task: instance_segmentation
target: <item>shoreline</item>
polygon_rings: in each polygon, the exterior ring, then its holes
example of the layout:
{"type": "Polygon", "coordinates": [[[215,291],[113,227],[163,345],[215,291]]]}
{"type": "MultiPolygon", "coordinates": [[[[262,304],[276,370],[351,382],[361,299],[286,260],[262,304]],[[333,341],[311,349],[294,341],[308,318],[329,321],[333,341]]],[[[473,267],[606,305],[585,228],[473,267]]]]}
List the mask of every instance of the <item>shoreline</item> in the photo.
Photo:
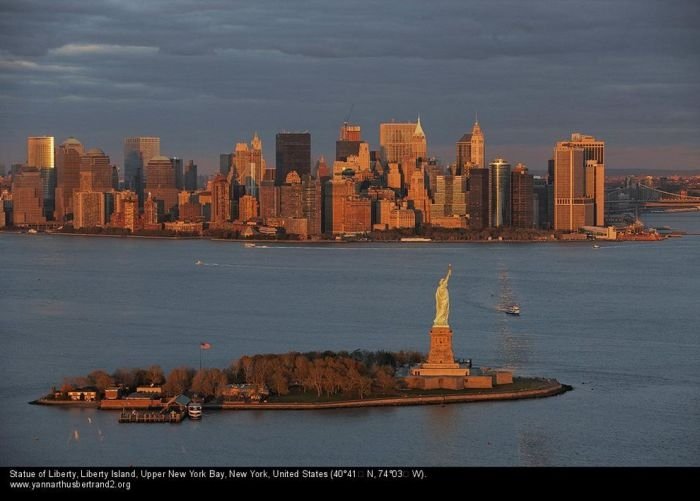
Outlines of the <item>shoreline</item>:
{"type": "MultiPolygon", "coordinates": [[[[540,382],[539,387],[512,391],[502,386],[478,392],[473,391],[442,394],[406,395],[360,399],[342,400],[326,402],[272,402],[258,403],[230,402],[203,404],[204,410],[223,411],[251,410],[260,411],[282,411],[346,409],[355,408],[386,407],[429,405],[440,405],[460,403],[518,400],[544,398],[560,395],[572,390],[572,386],[560,383],[555,379],[523,378],[540,382]]],[[[40,398],[29,402],[30,405],[41,405],[63,407],[94,408],[98,410],[117,411],[131,407],[125,406],[102,407],[99,402],[69,401],[59,401],[40,398]]]]}
{"type": "MultiPolygon", "coordinates": [[[[662,242],[667,238],[656,240],[607,240],[585,239],[551,239],[515,240],[497,239],[487,240],[481,239],[477,240],[469,239],[433,240],[421,242],[394,240],[369,240],[365,241],[353,240],[280,240],[252,239],[231,239],[202,236],[170,236],[148,235],[124,235],[77,233],[47,232],[40,232],[32,236],[44,235],[52,236],[92,237],[111,238],[126,238],[164,240],[203,240],[215,242],[223,242],[244,244],[249,243],[274,246],[287,245],[339,245],[398,244],[412,246],[421,246],[435,244],[540,244],[550,243],[571,244],[611,243],[610,244],[631,242],[635,243],[662,242]]],[[[10,230],[2,230],[0,234],[26,234],[26,231],[10,230]]]]}

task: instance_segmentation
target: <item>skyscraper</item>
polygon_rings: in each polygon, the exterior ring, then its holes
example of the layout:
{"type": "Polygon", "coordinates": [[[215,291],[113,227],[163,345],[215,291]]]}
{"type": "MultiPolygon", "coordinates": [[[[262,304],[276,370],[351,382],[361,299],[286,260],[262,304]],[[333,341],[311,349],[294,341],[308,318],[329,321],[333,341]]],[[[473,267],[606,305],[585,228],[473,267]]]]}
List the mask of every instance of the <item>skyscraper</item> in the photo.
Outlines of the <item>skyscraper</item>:
{"type": "Polygon", "coordinates": [[[511,167],[509,163],[501,158],[496,158],[490,164],[490,197],[489,224],[493,227],[497,227],[510,226],[511,222],[510,219],[511,215],[510,184],[511,167]]]}
{"type": "Polygon", "coordinates": [[[70,137],[58,146],[55,157],[57,182],[55,200],[56,198],[55,216],[58,221],[64,221],[68,215],[73,213],[73,192],[80,189],[80,179],[81,157],[84,153],[83,145],[76,138],[70,137]]]}
{"type": "Polygon", "coordinates": [[[585,184],[584,149],[578,146],[564,141],[557,143],[554,149],[554,214],[553,221],[555,230],[573,231],[585,225],[592,225],[594,220],[594,212],[593,199],[586,197],[585,184]]]}
{"type": "Polygon", "coordinates": [[[112,167],[110,164],[110,159],[100,148],[94,148],[89,150],[81,156],[80,165],[80,173],[79,192],[107,192],[112,190],[112,167]]]}
{"type": "Polygon", "coordinates": [[[143,191],[145,180],[145,176],[144,169],[150,159],[156,156],[160,156],[160,137],[128,137],[124,139],[124,188],[137,192],[139,203],[143,204],[144,200],[143,191]]]}
{"type": "Polygon", "coordinates": [[[54,168],[54,136],[36,136],[27,138],[27,166],[40,168],[54,168]]]}
{"type": "Polygon", "coordinates": [[[529,174],[526,166],[519,162],[511,174],[511,223],[514,228],[532,228],[534,224],[533,215],[534,208],[533,187],[533,176],[529,174]]]}
{"type": "Polygon", "coordinates": [[[178,190],[182,190],[184,186],[184,170],[183,159],[178,157],[171,157],[170,160],[172,164],[175,174],[176,186],[178,190]]]}
{"type": "Polygon", "coordinates": [[[36,136],[27,138],[27,166],[32,167],[36,167],[40,173],[42,184],[43,210],[46,219],[52,219],[54,215],[55,203],[56,174],[54,167],[54,136],[36,136]]]}
{"type": "Polygon", "coordinates": [[[195,191],[197,188],[197,166],[193,160],[189,160],[185,167],[184,176],[184,189],[187,191],[195,191]]]}
{"type": "Polygon", "coordinates": [[[153,199],[157,200],[161,214],[174,213],[177,208],[179,191],[176,187],[176,173],[170,158],[163,156],[155,156],[149,160],[145,168],[145,192],[150,193],[153,199]]]}
{"type": "Polygon", "coordinates": [[[284,132],[276,134],[276,163],[275,182],[278,186],[284,184],[288,173],[294,169],[300,177],[310,173],[311,169],[311,136],[309,132],[297,133],[290,133],[284,132]]]}
{"type": "Polygon", "coordinates": [[[381,159],[385,164],[393,162],[405,163],[408,158],[415,163],[418,158],[427,158],[427,140],[419,118],[417,122],[399,123],[380,123],[380,153],[381,159]]]}
{"type": "Polygon", "coordinates": [[[470,170],[470,177],[469,184],[470,188],[468,200],[469,202],[470,229],[479,230],[486,228],[489,224],[489,169],[483,168],[476,168],[470,170]]]}
{"type": "Polygon", "coordinates": [[[36,224],[42,224],[46,222],[44,213],[43,182],[39,169],[34,167],[27,167],[13,177],[12,188],[13,212],[13,221],[15,225],[36,224]]]}
{"type": "Polygon", "coordinates": [[[593,136],[577,133],[572,133],[569,141],[562,141],[561,144],[565,144],[571,147],[580,148],[583,150],[585,196],[592,199],[593,207],[593,220],[586,224],[593,224],[597,226],[604,226],[604,214],[605,196],[604,189],[605,167],[605,142],[597,139],[593,136]]]}
{"type": "Polygon", "coordinates": [[[476,167],[485,168],[485,151],[484,136],[477,120],[473,126],[471,133],[464,134],[456,144],[456,167],[455,172],[457,175],[468,174],[468,169],[476,167]]]}
{"type": "Polygon", "coordinates": [[[220,225],[227,221],[231,221],[231,206],[230,185],[225,176],[218,174],[211,183],[211,223],[214,225],[220,225]]]}
{"type": "Polygon", "coordinates": [[[246,143],[237,143],[235,147],[232,163],[234,169],[233,178],[238,185],[245,187],[246,194],[257,196],[257,191],[263,179],[266,168],[266,164],[262,152],[262,143],[256,132],[249,147],[246,143]]]}

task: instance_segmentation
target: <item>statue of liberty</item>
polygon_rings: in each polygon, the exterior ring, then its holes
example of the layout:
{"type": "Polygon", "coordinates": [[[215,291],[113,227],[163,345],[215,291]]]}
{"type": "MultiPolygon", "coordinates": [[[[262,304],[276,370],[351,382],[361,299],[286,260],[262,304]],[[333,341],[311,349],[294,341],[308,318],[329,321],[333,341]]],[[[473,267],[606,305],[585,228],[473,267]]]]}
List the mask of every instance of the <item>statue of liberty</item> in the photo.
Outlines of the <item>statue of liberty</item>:
{"type": "Polygon", "coordinates": [[[448,326],[449,308],[449,302],[448,283],[452,269],[450,263],[446,276],[440,279],[435,295],[436,305],[436,315],[433,324],[435,326],[448,326]]]}

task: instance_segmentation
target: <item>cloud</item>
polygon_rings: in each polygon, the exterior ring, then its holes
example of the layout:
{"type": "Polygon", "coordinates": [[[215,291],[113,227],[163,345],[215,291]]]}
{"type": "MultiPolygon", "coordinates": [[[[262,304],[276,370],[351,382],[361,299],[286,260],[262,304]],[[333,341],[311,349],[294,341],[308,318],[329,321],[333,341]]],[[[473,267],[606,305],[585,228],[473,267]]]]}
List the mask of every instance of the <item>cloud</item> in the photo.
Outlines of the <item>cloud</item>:
{"type": "MultiPolygon", "coordinates": [[[[412,119],[420,112],[431,147],[447,162],[452,161],[453,143],[469,127],[476,110],[487,133],[487,151],[505,148],[512,163],[521,160],[535,167],[546,162],[553,143],[576,129],[605,138],[611,147],[671,147],[696,143],[700,133],[700,45],[694,22],[700,13],[700,2],[678,0],[672,9],[655,0],[590,0],[583,10],[579,1],[460,0],[403,0],[331,2],[325,0],[237,2],[218,0],[165,0],[133,1],[27,0],[0,3],[0,83],[4,86],[0,104],[6,116],[0,125],[0,150],[6,163],[23,158],[24,137],[37,128],[55,127],[57,136],[84,133],[83,141],[109,149],[118,163],[122,137],[142,133],[161,135],[165,151],[169,142],[180,156],[199,155],[200,165],[214,164],[218,153],[257,130],[261,132],[270,164],[274,162],[273,143],[276,130],[310,129],[314,153],[332,157],[338,126],[354,104],[352,120],[361,123],[364,135],[376,148],[378,122],[390,119],[412,119]]],[[[667,157],[668,166],[694,158],[689,153],[667,157]]],[[[637,163],[627,149],[623,156],[610,156],[617,162],[637,163]]]]}
{"type": "Polygon", "coordinates": [[[57,48],[50,49],[48,52],[49,57],[56,56],[65,56],[69,57],[73,56],[96,55],[141,55],[143,56],[152,55],[158,52],[158,48],[145,46],[136,46],[109,44],[90,44],[70,43],[57,48]]]}

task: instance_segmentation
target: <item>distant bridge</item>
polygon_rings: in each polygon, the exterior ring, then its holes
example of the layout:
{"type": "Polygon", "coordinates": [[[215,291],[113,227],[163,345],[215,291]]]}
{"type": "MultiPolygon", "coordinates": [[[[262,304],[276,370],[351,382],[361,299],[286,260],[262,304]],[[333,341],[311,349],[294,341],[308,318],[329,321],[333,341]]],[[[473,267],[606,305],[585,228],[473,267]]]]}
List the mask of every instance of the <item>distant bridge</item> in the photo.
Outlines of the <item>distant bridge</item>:
{"type": "Polygon", "coordinates": [[[625,188],[618,188],[606,192],[606,205],[613,211],[626,208],[631,209],[658,208],[698,208],[700,211],[700,197],[683,194],[673,193],[640,184],[638,186],[642,199],[635,198],[631,198],[619,200],[611,199],[610,197],[620,193],[625,193],[629,195],[629,189],[625,188]]]}

